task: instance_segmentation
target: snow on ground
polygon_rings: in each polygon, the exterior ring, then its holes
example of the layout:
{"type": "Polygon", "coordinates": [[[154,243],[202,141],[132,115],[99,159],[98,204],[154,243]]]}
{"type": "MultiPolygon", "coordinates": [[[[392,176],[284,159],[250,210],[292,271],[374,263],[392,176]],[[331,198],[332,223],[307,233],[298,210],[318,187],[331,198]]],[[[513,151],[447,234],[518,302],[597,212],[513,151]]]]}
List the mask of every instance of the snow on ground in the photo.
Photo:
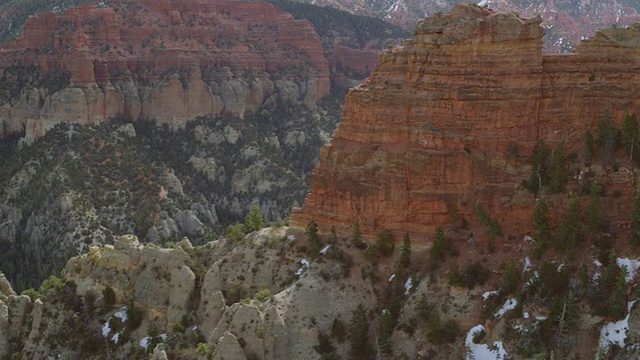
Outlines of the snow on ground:
{"type": "MultiPolygon", "coordinates": [[[[103,324],[102,329],[102,333],[103,337],[107,337],[111,330],[110,326],[110,322],[113,317],[119,318],[122,322],[123,323],[125,323],[127,319],[127,314],[126,310],[127,310],[126,306],[120,309],[116,312],[103,324]]],[[[115,341],[116,343],[118,338],[116,335],[118,335],[118,333],[112,337],[112,341],[115,336],[115,341]]]]}
{"type": "Polygon", "coordinates": [[[395,273],[391,275],[390,275],[388,279],[388,282],[394,281],[393,280],[395,277],[396,276],[395,273]]]}
{"type": "Polygon", "coordinates": [[[309,267],[310,265],[309,261],[303,258],[303,259],[300,260],[301,265],[302,265],[295,273],[297,276],[301,275],[304,270],[305,269],[309,267]]]}
{"type": "Polygon", "coordinates": [[[413,278],[411,275],[407,280],[404,285],[405,291],[405,295],[408,295],[410,291],[413,286],[413,278]]]}
{"type": "Polygon", "coordinates": [[[484,327],[481,325],[476,325],[470,329],[465,338],[465,345],[468,349],[466,359],[469,360],[502,360],[508,355],[506,351],[503,347],[502,342],[498,340],[493,342],[491,346],[484,344],[477,344],[473,342],[474,333],[485,331],[484,327]]]}
{"type": "Polygon", "coordinates": [[[593,264],[597,267],[601,267],[602,265],[602,263],[596,259],[594,261],[593,259],[593,264]]]}
{"type": "Polygon", "coordinates": [[[330,247],[330,245],[326,245],[320,252],[320,254],[325,255],[328,250],[330,247]]]}
{"type": "Polygon", "coordinates": [[[498,291],[494,291],[496,290],[492,291],[488,291],[482,294],[483,301],[486,301],[489,297],[493,296],[498,295],[498,291]]]}
{"type": "Polygon", "coordinates": [[[531,262],[529,258],[530,257],[525,257],[523,261],[523,269],[522,273],[524,273],[530,270],[531,268],[531,262]]]}
{"type": "Polygon", "coordinates": [[[617,265],[621,268],[622,268],[626,267],[627,273],[625,279],[628,282],[632,279],[635,273],[640,267],[640,261],[639,259],[617,258],[616,261],[617,265]]]}
{"type": "Polygon", "coordinates": [[[621,349],[625,347],[626,334],[629,328],[628,321],[630,316],[630,312],[634,303],[638,300],[634,300],[627,304],[627,314],[625,318],[621,320],[614,322],[610,322],[604,325],[601,330],[600,335],[600,340],[599,342],[600,348],[608,349],[612,345],[618,345],[621,349]]]}
{"type": "Polygon", "coordinates": [[[502,317],[508,310],[511,310],[515,308],[517,304],[517,300],[515,298],[511,298],[506,301],[501,308],[496,311],[493,316],[498,319],[502,317]]]}

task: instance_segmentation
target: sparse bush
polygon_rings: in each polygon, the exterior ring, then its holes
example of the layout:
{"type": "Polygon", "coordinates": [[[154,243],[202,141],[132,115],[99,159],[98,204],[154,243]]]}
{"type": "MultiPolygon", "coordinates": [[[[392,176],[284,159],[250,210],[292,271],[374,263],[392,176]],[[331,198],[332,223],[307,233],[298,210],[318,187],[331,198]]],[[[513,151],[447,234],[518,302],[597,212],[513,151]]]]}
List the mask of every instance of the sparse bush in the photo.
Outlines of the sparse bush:
{"type": "Polygon", "coordinates": [[[105,308],[109,309],[113,307],[116,302],[116,295],[113,289],[109,286],[107,286],[102,292],[103,299],[105,306],[105,308]]]}

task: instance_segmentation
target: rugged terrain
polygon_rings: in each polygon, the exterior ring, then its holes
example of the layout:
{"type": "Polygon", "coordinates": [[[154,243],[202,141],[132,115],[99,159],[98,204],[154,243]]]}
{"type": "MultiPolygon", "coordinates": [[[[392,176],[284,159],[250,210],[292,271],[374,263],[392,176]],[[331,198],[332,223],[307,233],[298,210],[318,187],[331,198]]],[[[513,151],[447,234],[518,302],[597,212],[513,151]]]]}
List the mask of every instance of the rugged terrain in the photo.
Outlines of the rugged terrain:
{"type": "MultiPolygon", "coordinates": [[[[270,112],[202,116],[174,127],[124,116],[95,124],[58,124],[46,134],[9,153],[3,152],[3,188],[2,231],[10,239],[1,250],[11,260],[13,251],[34,263],[61,248],[80,248],[85,253],[67,261],[65,271],[20,295],[0,276],[0,358],[97,358],[330,359],[573,358],[636,359],[640,342],[637,279],[640,238],[640,196],[637,189],[640,128],[637,117],[639,27],[605,29],[581,43],[573,54],[543,55],[541,18],[496,12],[471,4],[460,4],[447,13],[419,21],[413,38],[383,52],[371,76],[347,95],[340,124],[330,143],[323,147],[304,206],[292,215],[291,226],[262,227],[262,215],[275,219],[281,206],[295,202],[304,173],[314,162],[299,156],[322,137],[309,142],[298,126],[313,119],[315,130],[328,132],[324,100],[299,107],[277,100],[269,108],[287,120],[282,128],[270,112]],[[222,238],[207,233],[225,216],[237,221],[248,205],[257,205],[222,238]],[[222,169],[228,162],[241,165],[230,179],[222,169]],[[39,234],[60,234],[51,242],[38,242],[39,234]],[[85,220],[87,233],[68,230],[85,220]],[[165,242],[166,248],[144,241],[165,242]],[[224,154],[213,162],[212,152],[224,154]]],[[[19,138],[7,137],[4,146],[11,149],[19,138]]],[[[23,281],[19,288],[39,283],[23,281]]]]}
{"type": "Polygon", "coordinates": [[[573,54],[541,55],[543,30],[539,18],[523,18],[511,13],[497,13],[481,7],[459,5],[450,13],[427,18],[417,24],[414,38],[397,47],[385,51],[371,76],[347,94],[341,123],[330,143],[322,147],[320,163],[313,173],[311,191],[302,210],[293,217],[300,226],[313,218],[322,228],[349,227],[357,220],[363,233],[374,234],[385,229],[398,233],[409,231],[418,236],[433,234],[434,229],[447,223],[453,211],[468,218],[475,218],[479,205],[500,222],[506,236],[520,238],[529,232],[536,198],[524,182],[536,171],[529,161],[537,144],[545,141],[552,149],[560,144],[572,160],[565,169],[570,186],[566,193],[581,194],[585,179],[581,174],[589,173],[608,187],[602,202],[614,226],[628,223],[632,202],[617,201],[616,196],[631,200],[635,193],[635,166],[621,154],[615,176],[605,177],[602,170],[592,173],[593,160],[587,158],[588,136],[597,137],[601,122],[612,122],[619,128],[626,113],[634,113],[640,105],[638,97],[637,45],[637,28],[606,30],[580,44],[573,54]]]}
{"type": "MultiPolygon", "coordinates": [[[[483,0],[476,3],[500,11],[514,11],[526,16],[541,15],[546,32],[544,43],[544,52],[567,52],[581,40],[590,36],[599,29],[609,27],[613,25],[624,26],[640,21],[640,7],[636,1],[622,0],[588,1],[519,0],[495,1],[483,0]]],[[[379,0],[338,1],[332,0],[298,0],[301,2],[333,7],[356,14],[377,17],[391,23],[411,30],[419,19],[446,11],[459,1],[453,1],[379,0]]]]}
{"type": "Polygon", "coordinates": [[[110,243],[115,235],[130,231],[146,241],[162,244],[188,235],[197,244],[215,238],[247,212],[250,206],[259,206],[268,221],[286,219],[292,206],[300,206],[308,187],[308,175],[317,160],[319,148],[335,129],[344,90],[369,74],[380,50],[407,33],[377,20],[307,5],[297,5],[296,19],[271,4],[256,2],[126,2],[94,2],[75,7],[55,1],[34,3],[28,2],[5,4],[15,27],[32,11],[54,7],[56,11],[31,15],[15,40],[0,45],[0,118],[2,122],[2,228],[0,239],[2,269],[18,291],[37,285],[49,274],[59,272],[68,258],[91,245],[110,243]]]}

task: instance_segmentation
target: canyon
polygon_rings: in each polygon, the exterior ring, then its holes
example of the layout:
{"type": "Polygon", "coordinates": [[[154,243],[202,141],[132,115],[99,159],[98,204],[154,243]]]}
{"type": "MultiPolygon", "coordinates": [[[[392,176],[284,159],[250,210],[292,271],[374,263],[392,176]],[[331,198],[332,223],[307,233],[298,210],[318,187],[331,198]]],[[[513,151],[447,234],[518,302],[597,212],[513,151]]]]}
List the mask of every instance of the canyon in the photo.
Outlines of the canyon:
{"type": "Polygon", "coordinates": [[[321,40],[307,20],[297,19],[270,4],[261,2],[164,1],[114,1],[106,3],[90,3],[68,9],[59,15],[51,12],[34,15],[28,18],[18,39],[0,46],[0,66],[3,70],[4,85],[1,94],[0,117],[7,132],[15,132],[25,127],[29,139],[36,138],[61,121],[79,123],[96,123],[115,116],[125,116],[134,119],[151,119],[177,127],[198,116],[230,114],[242,117],[248,112],[258,112],[276,101],[283,101],[314,109],[318,100],[330,93],[331,77],[344,86],[351,86],[350,76],[365,77],[375,63],[378,50],[337,45],[324,49],[321,40]],[[345,68],[356,70],[346,77],[345,68]]]}
{"type": "MultiPolygon", "coordinates": [[[[362,232],[371,235],[387,229],[399,234],[405,231],[424,241],[439,227],[449,223],[454,211],[477,225],[476,208],[480,205],[499,222],[509,237],[520,238],[530,232],[536,197],[520,184],[532,173],[530,160],[533,150],[541,139],[552,145],[562,142],[569,153],[580,155],[585,147],[585,130],[596,129],[601,120],[610,120],[619,126],[625,113],[634,113],[640,104],[637,96],[640,73],[636,60],[640,49],[635,45],[639,35],[637,27],[604,30],[582,43],[570,54],[542,55],[542,19],[521,17],[513,13],[499,13],[476,5],[458,4],[451,12],[422,20],[417,24],[414,37],[402,45],[383,52],[371,76],[347,94],[340,124],[331,141],[321,149],[320,161],[312,176],[311,190],[302,209],[292,213],[293,223],[303,226],[312,219],[326,231],[333,225],[346,231],[358,220],[362,232]]],[[[630,200],[635,194],[633,169],[625,166],[617,180],[604,176],[602,180],[617,190],[616,195],[630,200]]],[[[610,196],[603,202],[611,219],[623,227],[631,208],[631,201],[618,201],[610,196]]],[[[577,164],[570,169],[571,178],[590,169],[577,164]]]]}

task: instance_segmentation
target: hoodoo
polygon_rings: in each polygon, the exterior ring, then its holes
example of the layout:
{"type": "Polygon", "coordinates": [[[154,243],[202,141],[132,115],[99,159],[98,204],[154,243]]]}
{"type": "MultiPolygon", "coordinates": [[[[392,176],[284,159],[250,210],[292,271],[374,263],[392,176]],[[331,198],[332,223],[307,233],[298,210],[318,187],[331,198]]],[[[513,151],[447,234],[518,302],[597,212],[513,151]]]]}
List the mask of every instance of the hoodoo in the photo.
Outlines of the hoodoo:
{"type": "MultiPolygon", "coordinates": [[[[568,151],[578,153],[584,146],[585,130],[596,127],[603,118],[620,124],[625,112],[635,112],[640,104],[640,53],[638,28],[600,31],[594,38],[584,41],[570,54],[542,55],[543,28],[539,17],[526,18],[514,13],[502,13],[471,4],[458,4],[450,11],[417,22],[413,37],[400,46],[383,51],[371,76],[347,94],[341,120],[331,142],[322,148],[320,162],[313,173],[310,192],[303,207],[292,214],[293,223],[304,226],[311,218],[322,228],[349,228],[357,220],[363,233],[374,234],[385,229],[399,233],[407,230],[417,239],[431,236],[435,228],[449,222],[453,211],[473,221],[474,208],[481,207],[498,221],[507,235],[522,235],[530,230],[535,196],[520,184],[531,175],[530,156],[539,139],[551,144],[562,142],[568,151]]],[[[625,204],[612,201],[610,211],[626,211],[625,204]]],[[[622,194],[633,194],[633,182],[622,187],[622,194]]]]}

